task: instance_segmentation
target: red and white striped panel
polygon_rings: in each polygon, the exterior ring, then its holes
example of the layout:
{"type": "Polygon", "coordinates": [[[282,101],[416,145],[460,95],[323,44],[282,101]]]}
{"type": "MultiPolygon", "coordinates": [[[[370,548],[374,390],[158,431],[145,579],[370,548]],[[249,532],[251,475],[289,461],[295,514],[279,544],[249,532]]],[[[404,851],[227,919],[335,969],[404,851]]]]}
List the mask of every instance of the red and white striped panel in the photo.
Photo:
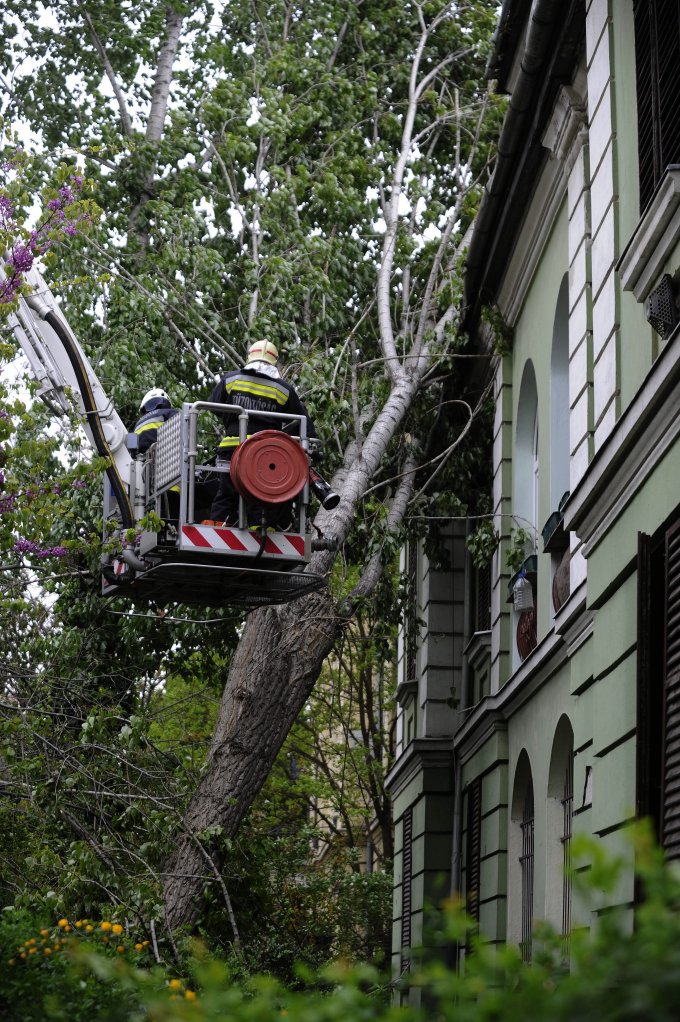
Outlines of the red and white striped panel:
{"type": "MultiPolygon", "coordinates": [[[[258,554],[261,542],[260,534],[234,528],[197,525],[184,525],[182,529],[180,548],[184,550],[196,550],[243,555],[258,554]]],[[[262,556],[268,555],[297,560],[305,557],[305,535],[274,532],[267,533],[264,550],[262,556]]]]}

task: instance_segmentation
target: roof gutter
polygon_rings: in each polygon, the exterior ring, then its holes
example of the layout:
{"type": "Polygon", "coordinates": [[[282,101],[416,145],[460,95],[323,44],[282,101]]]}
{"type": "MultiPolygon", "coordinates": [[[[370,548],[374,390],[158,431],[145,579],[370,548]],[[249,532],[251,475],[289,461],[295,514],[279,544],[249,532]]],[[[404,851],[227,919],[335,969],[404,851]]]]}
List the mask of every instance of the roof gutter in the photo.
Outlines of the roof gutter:
{"type": "Polygon", "coordinates": [[[540,136],[551,109],[558,86],[573,74],[576,50],[582,37],[584,20],[582,0],[570,0],[568,7],[559,0],[534,0],[528,23],[524,50],[498,144],[496,165],[492,179],[486,187],[477,216],[466,263],[462,330],[474,334],[483,304],[493,298],[500,274],[513,242],[516,228],[532,190],[537,170],[546,154],[540,143],[540,136]]]}

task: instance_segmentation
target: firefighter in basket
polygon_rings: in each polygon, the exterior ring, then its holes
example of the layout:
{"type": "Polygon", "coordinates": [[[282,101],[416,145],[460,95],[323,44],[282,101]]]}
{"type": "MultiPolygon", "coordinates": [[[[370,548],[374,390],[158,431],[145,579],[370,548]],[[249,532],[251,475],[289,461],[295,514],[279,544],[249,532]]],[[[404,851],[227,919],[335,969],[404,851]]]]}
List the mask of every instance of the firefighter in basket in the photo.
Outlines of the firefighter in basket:
{"type": "MultiPolygon", "coordinates": [[[[248,350],[246,362],[242,369],[226,373],[220,378],[209,398],[210,402],[234,405],[264,414],[250,420],[249,429],[251,433],[269,429],[281,429],[281,420],[274,418],[268,419],[266,412],[286,413],[305,416],[307,435],[312,453],[320,447],[315,427],[304,405],[292,384],[283,379],[277,366],[278,350],[272,342],[264,339],[252,344],[248,350]]],[[[228,473],[221,473],[218,492],[211,507],[211,518],[205,524],[236,524],[238,520],[238,494],[228,473]]],[[[227,466],[239,443],[237,413],[225,412],[222,416],[225,430],[218,456],[218,465],[227,466]]],[[[285,529],[289,525],[292,503],[275,507],[251,506],[248,511],[254,518],[253,524],[261,524],[264,517],[266,524],[285,529]]],[[[310,469],[310,488],[328,511],[338,505],[340,498],[320,476],[310,469]]]]}

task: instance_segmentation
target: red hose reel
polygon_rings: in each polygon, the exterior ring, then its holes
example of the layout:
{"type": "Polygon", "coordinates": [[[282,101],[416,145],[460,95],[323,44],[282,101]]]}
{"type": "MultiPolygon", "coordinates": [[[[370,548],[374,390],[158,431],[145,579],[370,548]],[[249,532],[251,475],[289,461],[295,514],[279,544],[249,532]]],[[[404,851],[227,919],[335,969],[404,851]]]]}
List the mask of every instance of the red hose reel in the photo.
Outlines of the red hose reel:
{"type": "Polygon", "coordinates": [[[253,435],[237,447],[232,456],[230,465],[231,479],[236,490],[245,500],[253,500],[266,504],[282,504],[293,500],[302,490],[307,482],[309,466],[306,454],[298,442],[285,433],[277,430],[263,430],[253,435]]]}

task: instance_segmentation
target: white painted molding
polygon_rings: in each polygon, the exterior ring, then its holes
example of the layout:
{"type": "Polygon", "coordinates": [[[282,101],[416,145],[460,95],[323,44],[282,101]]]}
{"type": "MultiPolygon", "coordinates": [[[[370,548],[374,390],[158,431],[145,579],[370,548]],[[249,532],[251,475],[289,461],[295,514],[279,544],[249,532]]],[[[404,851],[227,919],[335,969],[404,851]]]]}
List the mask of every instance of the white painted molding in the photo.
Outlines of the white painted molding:
{"type": "Polygon", "coordinates": [[[651,203],[639,223],[618,262],[616,268],[622,281],[624,290],[632,291],[638,302],[643,302],[657,283],[664,264],[680,237],[680,167],[672,166],[667,171],[651,203]]]}
{"type": "Polygon", "coordinates": [[[499,290],[497,302],[502,317],[510,327],[514,327],[559,211],[567,193],[568,176],[582,147],[588,140],[585,102],[576,87],[561,87],[551,118],[541,141],[551,155],[541,171],[536,189],[515,244],[507,262],[507,270],[499,290]]]}
{"type": "Polygon", "coordinates": [[[666,344],[635,397],[616,423],[612,432],[596,455],[582,481],[572,493],[564,509],[565,528],[576,533],[583,542],[583,554],[587,558],[606,535],[670,449],[680,438],[680,402],[676,399],[680,380],[680,327],[666,344]]]}

